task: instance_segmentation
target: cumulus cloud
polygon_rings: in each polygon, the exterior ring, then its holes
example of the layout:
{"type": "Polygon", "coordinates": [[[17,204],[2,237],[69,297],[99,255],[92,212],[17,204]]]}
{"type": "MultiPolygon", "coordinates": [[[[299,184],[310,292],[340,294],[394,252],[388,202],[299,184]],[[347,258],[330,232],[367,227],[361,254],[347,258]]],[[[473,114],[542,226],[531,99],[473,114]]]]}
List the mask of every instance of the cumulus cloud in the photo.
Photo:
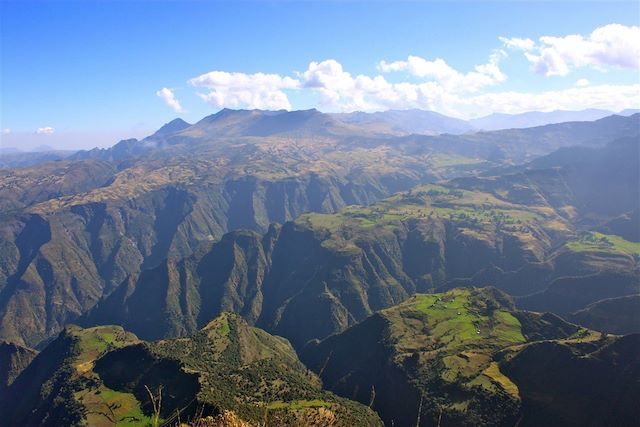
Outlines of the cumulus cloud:
{"type": "Polygon", "coordinates": [[[165,87],[157,91],[156,94],[159,97],[170,107],[176,112],[180,113],[184,111],[180,103],[176,98],[174,92],[170,89],[165,87]]]}
{"type": "Polygon", "coordinates": [[[530,93],[509,91],[503,92],[482,94],[465,99],[459,99],[460,104],[467,107],[470,111],[490,112],[517,113],[528,111],[577,110],[588,108],[617,109],[633,108],[640,104],[640,83],[631,85],[603,85],[580,87],[574,87],[566,89],[536,93],[530,93]]]}
{"type": "Polygon", "coordinates": [[[6,135],[11,134],[11,129],[9,128],[3,128],[1,132],[2,134],[6,135]]]}
{"type": "Polygon", "coordinates": [[[499,69],[499,62],[506,54],[502,51],[496,51],[490,57],[487,63],[475,66],[472,72],[462,73],[450,66],[442,59],[428,60],[415,56],[409,56],[406,61],[378,62],[378,70],[387,73],[404,71],[423,81],[391,83],[383,76],[353,75],[344,69],[342,65],[334,59],[310,63],[306,71],[297,74],[302,88],[311,90],[319,95],[321,106],[333,111],[373,111],[390,109],[420,108],[440,111],[449,114],[456,114],[455,100],[459,94],[478,92],[484,86],[495,85],[507,79],[506,75],[499,69]]]}
{"type": "Polygon", "coordinates": [[[500,38],[505,46],[525,50],[525,57],[531,62],[533,71],[546,76],[565,76],[574,68],[589,66],[602,70],[609,68],[640,69],[640,27],[615,24],[609,24],[595,29],[589,36],[575,35],[568,35],[563,37],[551,36],[543,36],[539,38],[539,43],[532,45],[529,39],[514,39],[500,38]]]}
{"type": "Polygon", "coordinates": [[[532,50],[535,46],[535,42],[528,38],[519,38],[515,37],[511,38],[503,37],[499,37],[499,40],[502,41],[505,47],[514,49],[523,50],[532,50]]]}
{"type": "Polygon", "coordinates": [[[504,90],[502,85],[508,78],[500,67],[508,56],[507,51],[519,51],[531,62],[533,70],[544,75],[566,75],[576,68],[584,66],[638,69],[640,60],[639,44],[634,40],[639,28],[612,24],[595,29],[588,37],[573,35],[560,37],[544,36],[535,41],[528,38],[500,38],[502,45],[491,53],[486,62],[463,70],[458,70],[441,58],[427,58],[412,56],[399,60],[382,60],[377,63],[378,74],[353,74],[335,59],[310,62],[305,70],[287,75],[261,73],[250,74],[221,71],[212,71],[190,79],[189,84],[198,89],[198,95],[214,108],[291,109],[288,93],[293,90],[316,95],[323,111],[375,111],[416,108],[436,111],[444,114],[465,117],[501,112],[513,113],[536,110],[599,108],[619,109],[632,108],[640,103],[640,89],[638,85],[593,85],[583,77],[567,89],[532,93],[504,90]]]}
{"type": "Polygon", "coordinates": [[[56,130],[52,127],[48,127],[48,126],[46,127],[41,127],[36,130],[36,134],[53,134],[55,131],[56,130]]]}
{"type": "Polygon", "coordinates": [[[356,110],[369,111],[382,110],[392,108],[407,108],[408,105],[419,104],[424,108],[434,108],[442,104],[436,100],[443,94],[442,88],[431,82],[421,84],[401,83],[390,83],[384,77],[379,75],[374,77],[363,75],[354,76],[347,72],[339,62],[333,59],[320,62],[311,62],[306,71],[298,74],[302,88],[310,90],[320,95],[320,103],[322,107],[334,111],[352,111],[356,110]]]}
{"type": "Polygon", "coordinates": [[[473,71],[466,73],[461,73],[449,65],[442,59],[429,60],[416,56],[409,56],[406,61],[396,61],[389,63],[385,61],[380,61],[378,65],[378,69],[383,72],[390,72],[405,71],[414,76],[424,79],[436,82],[451,91],[466,91],[475,92],[486,86],[494,85],[505,81],[507,77],[500,69],[499,64],[500,60],[506,56],[505,52],[501,50],[496,50],[490,57],[488,63],[475,66],[473,71]]]}
{"type": "MultiPolygon", "coordinates": [[[[319,92],[323,106],[335,111],[377,111],[389,109],[400,109],[417,108],[436,111],[445,114],[460,116],[472,116],[489,114],[493,112],[518,113],[532,110],[549,111],[560,109],[608,108],[613,109],[631,108],[640,103],[640,85],[608,85],[590,86],[586,79],[582,79],[577,86],[573,88],[535,93],[508,91],[498,91],[490,93],[477,92],[478,86],[464,87],[465,82],[474,81],[478,76],[469,77],[469,74],[478,73],[490,77],[486,82],[502,80],[501,71],[490,69],[495,63],[490,59],[486,69],[482,66],[476,66],[473,72],[464,75],[456,71],[438,74],[441,79],[414,83],[409,82],[391,83],[380,75],[373,77],[362,75],[353,76],[343,68],[339,62],[332,60],[311,63],[306,71],[299,74],[302,87],[319,92]]],[[[383,63],[392,68],[408,69],[410,61],[402,61],[408,64],[383,63]]],[[[436,75],[425,71],[422,75],[436,75]]],[[[446,68],[438,65],[442,71],[446,68]]]]}
{"type": "Polygon", "coordinates": [[[234,73],[222,71],[213,71],[190,79],[188,83],[195,87],[210,89],[208,93],[199,93],[198,95],[209,104],[216,108],[228,107],[233,108],[268,109],[292,109],[287,95],[283,90],[290,89],[295,89],[299,87],[299,81],[290,77],[273,74],[255,73],[257,74],[234,73]]]}
{"type": "Polygon", "coordinates": [[[640,103],[640,85],[606,85],[592,86],[583,78],[571,89],[535,93],[500,91],[485,93],[480,90],[483,85],[495,85],[506,78],[497,66],[503,53],[496,53],[489,59],[488,63],[474,67],[474,71],[463,74],[449,66],[443,61],[427,61],[421,58],[379,64],[380,69],[392,71],[413,69],[410,74],[422,76],[426,81],[413,81],[390,82],[383,76],[354,75],[345,70],[341,63],[334,59],[310,63],[304,72],[297,73],[296,78],[260,73],[251,75],[239,73],[211,72],[190,80],[193,86],[210,88],[210,93],[199,95],[206,101],[217,108],[229,107],[233,108],[290,109],[290,104],[284,89],[309,90],[319,95],[320,106],[327,111],[375,111],[416,108],[435,111],[445,114],[464,117],[489,114],[493,112],[515,113],[534,110],[548,111],[558,109],[606,108],[613,109],[631,108],[640,103]]]}

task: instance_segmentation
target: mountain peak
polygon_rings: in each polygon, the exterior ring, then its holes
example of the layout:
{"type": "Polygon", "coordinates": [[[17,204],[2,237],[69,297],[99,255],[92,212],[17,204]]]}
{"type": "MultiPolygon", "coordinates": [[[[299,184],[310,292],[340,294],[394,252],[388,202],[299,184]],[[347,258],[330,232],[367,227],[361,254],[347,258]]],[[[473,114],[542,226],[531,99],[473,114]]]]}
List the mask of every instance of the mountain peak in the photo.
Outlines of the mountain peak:
{"type": "Polygon", "coordinates": [[[165,124],[151,136],[165,136],[174,133],[178,132],[191,126],[192,125],[180,118],[177,118],[165,124]]]}

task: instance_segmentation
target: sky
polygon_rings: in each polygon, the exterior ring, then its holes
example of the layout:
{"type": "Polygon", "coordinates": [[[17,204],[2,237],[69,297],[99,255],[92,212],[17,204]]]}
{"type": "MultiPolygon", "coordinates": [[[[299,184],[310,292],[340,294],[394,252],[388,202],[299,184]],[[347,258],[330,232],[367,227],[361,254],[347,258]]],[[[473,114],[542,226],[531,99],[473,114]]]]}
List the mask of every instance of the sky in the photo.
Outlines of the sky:
{"type": "Polygon", "coordinates": [[[514,113],[537,110],[600,108],[616,111],[640,107],[640,2],[590,2],[376,1],[223,1],[217,2],[137,1],[12,2],[0,0],[0,146],[27,149],[42,145],[68,149],[112,145],[120,139],[145,136],[177,116],[193,123],[223,108],[298,109],[316,108],[328,112],[368,111],[419,108],[462,118],[473,118],[497,112],[514,113]]]}

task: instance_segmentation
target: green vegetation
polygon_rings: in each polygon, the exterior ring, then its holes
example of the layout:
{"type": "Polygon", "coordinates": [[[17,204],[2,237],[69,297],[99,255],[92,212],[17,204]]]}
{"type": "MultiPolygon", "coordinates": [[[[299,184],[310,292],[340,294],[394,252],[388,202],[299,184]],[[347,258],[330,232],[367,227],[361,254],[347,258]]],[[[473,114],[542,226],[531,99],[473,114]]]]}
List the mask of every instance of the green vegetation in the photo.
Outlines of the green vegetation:
{"type": "Polygon", "coordinates": [[[506,230],[528,232],[530,224],[558,221],[558,215],[550,214],[548,209],[520,205],[500,200],[490,193],[457,189],[432,184],[417,187],[407,192],[398,194],[369,206],[350,206],[333,215],[307,214],[300,217],[298,221],[314,228],[334,230],[350,226],[365,228],[389,224],[410,219],[427,219],[451,221],[464,227],[475,228],[492,225],[506,230]]]}
{"type": "Polygon", "coordinates": [[[326,407],[330,408],[332,403],[317,399],[312,400],[295,400],[290,402],[286,402],[278,401],[269,403],[266,407],[270,410],[279,410],[283,409],[290,410],[296,410],[308,408],[326,407]]]}
{"type": "Polygon", "coordinates": [[[520,323],[513,315],[498,306],[491,306],[492,302],[486,302],[478,300],[478,296],[467,289],[455,289],[445,294],[417,295],[400,306],[413,307],[424,316],[430,334],[439,344],[450,349],[468,344],[481,342],[488,344],[496,343],[500,345],[526,342],[520,330],[520,323]]]}
{"type": "MultiPolygon", "coordinates": [[[[243,420],[253,423],[265,423],[269,426],[298,425],[302,419],[310,419],[322,415],[314,412],[321,408],[331,413],[337,425],[375,425],[379,422],[374,414],[365,407],[322,390],[320,380],[302,364],[290,344],[285,340],[248,325],[239,315],[224,312],[191,337],[153,342],[112,352],[100,360],[97,371],[109,386],[118,385],[119,398],[134,395],[139,399],[144,398],[143,388],[165,385],[164,396],[180,396],[173,400],[165,399],[161,414],[165,419],[173,416],[178,408],[183,411],[182,417],[186,419],[196,408],[201,407],[208,411],[231,411],[243,420]],[[136,378],[137,372],[153,371],[158,366],[162,366],[162,377],[150,379],[151,384],[122,381],[120,376],[136,378]]],[[[126,403],[120,402],[123,412],[126,403]]]]}
{"type": "Polygon", "coordinates": [[[143,413],[140,403],[132,393],[126,393],[112,390],[103,385],[89,392],[78,392],[77,397],[87,409],[86,418],[87,424],[91,426],[111,425],[124,426],[136,426],[145,427],[153,425],[153,417],[143,413]]]}
{"type": "Polygon", "coordinates": [[[65,331],[34,359],[24,377],[20,377],[9,391],[8,407],[0,408],[19,425],[38,425],[41,419],[49,419],[52,425],[77,425],[85,423],[98,426],[105,426],[124,423],[124,425],[147,425],[148,418],[143,414],[140,403],[132,394],[117,392],[105,386],[94,370],[96,360],[109,352],[138,342],[137,337],[117,326],[103,326],[85,329],[70,325],[65,331]]]}
{"type": "Polygon", "coordinates": [[[74,393],[74,397],[85,409],[87,424],[96,426],[105,425],[143,426],[151,425],[151,418],[143,413],[140,403],[133,394],[116,391],[105,386],[97,375],[92,371],[96,360],[109,351],[129,345],[137,342],[137,338],[118,327],[110,326],[105,326],[83,329],[73,326],[69,330],[77,340],[79,352],[74,361],[74,365],[79,375],[79,380],[91,384],[74,393]]]}
{"type": "Polygon", "coordinates": [[[568,242],[565,246],[570,250],[578,252],[618,252],[640,257],[640,243],[628,241],[619,236],[603,234],[598,232],[589,232],[583,234],[576,240],[568,242]]]}
{"type": "MultiPolygon", "coordinates": [[[[493,288],[457,288],[444,293],[415,295],[399,305],[387,309],[340,334],[332,336],[305,349],[303,357],[314,369],[319,371],[326,386],[338,390],[345,395],[353,394],[356,399],[364,403],[370,400],[369,390],[375,385],[375,398],[373,408],[378,410],[384,421],[413,425],[419,407],[423,408],[421,427],[439,423],[451,425],[514,425],[519,415],[521,400],[519,385],[503,370],[501,362],[504,354],[518,353],[530,343],[525,336],[525,327],[519,320],[521,312],[517,311],[508,296],[493,288]],[[385,393],[383,387],[392,387],[392,393],[385,393]],[[397,407],[399,400],[406,406],[397,407]]],[[[555,326],[548,322],[528,320],[528,311],[523,317],[528,335],[544,340],[552,338],[570,340],[576,328],[558,318],[555,326]]],[[[598,339],[591,337],[580,338],[586,343],[598,339]]]]}

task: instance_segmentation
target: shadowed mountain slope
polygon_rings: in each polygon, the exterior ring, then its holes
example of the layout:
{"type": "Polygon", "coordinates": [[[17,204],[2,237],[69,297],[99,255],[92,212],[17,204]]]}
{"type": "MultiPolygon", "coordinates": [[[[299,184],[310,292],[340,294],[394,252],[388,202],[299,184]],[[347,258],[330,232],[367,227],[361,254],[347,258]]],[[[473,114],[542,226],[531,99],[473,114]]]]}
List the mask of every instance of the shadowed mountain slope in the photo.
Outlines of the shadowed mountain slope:
{"type": "Polygon", "coordinates": [[[7,387],[11,385],[15,379],[29,364],[36,356],[37,352],[34,350],[14,344],[5,342],[0,342],[0,401],[4,398],[4,393],[7,387]]]}
{"type": "Polygon", "coordinates": [[[575,322],[595,330],[602,331],[607,333],[622,334],[640,333],[640,295],[630,295],[622,297],[601,300],[591,304],[585,308],[572,314],[571,319],[575,322]]]}
{"type": "Polygon", "coordinates": [[[567,323],[554,315],[517,311],[505,295],[492,288],[455,290],[443,294],[417,295],[399,305],[382,311],[339,334],[308,345],[302,352],[302,359],[320,375],[328,389],[363,402],[371,402],[387,425],[508,426],[523,422],[527,425],[538,425],[562,421],[562,425],[631,425],[635,417],[634,401],[640,390],[640,374],[637,357],[638,336],[600,340],[600,335],[567,323]],[[600,381],[608,382],[603,388],[595,387],[600,381]],[[617,401],[613,408],[609,406],[608,399],[617,401]],[[601,375],[612,375],[607,380],[601,375]]]}

